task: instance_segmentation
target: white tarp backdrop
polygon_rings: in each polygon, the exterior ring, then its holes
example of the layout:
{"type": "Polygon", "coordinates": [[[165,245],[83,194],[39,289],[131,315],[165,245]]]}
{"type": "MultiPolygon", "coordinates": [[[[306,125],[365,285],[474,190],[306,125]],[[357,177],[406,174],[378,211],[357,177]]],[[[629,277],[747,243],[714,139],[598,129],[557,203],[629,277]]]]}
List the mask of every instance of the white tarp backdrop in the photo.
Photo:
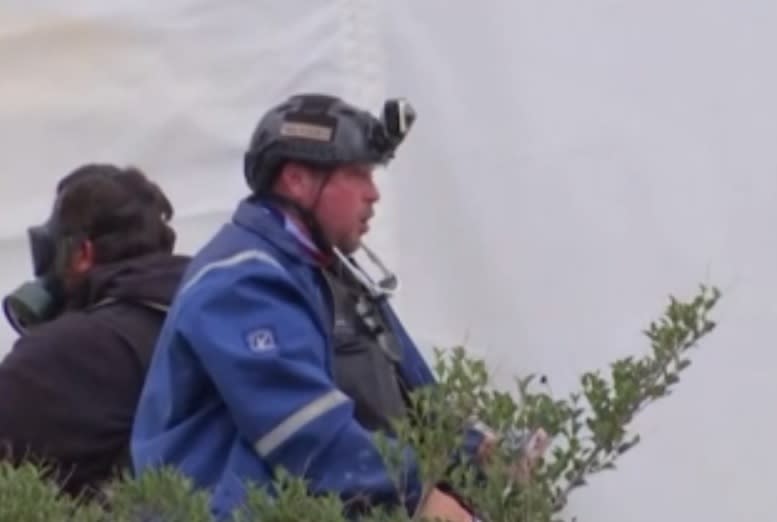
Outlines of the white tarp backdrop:
{"type": "MultiPolygon", "coordinates": [[[[547,373],[556,392],[570,390],[578,373],[648,348],[639,331],[662,310],[668,292],[687,295],[701,282],[719,285],[725,293],[717,316],[721,322],[672,397],[650,408],[637,422],[644,442],[623,460],[618,471],[601,476],[573,497],[570,508],[580,522],[772,520],[777,511],[771,472],[777,463],[771,444],[777,437],[777,423],[769,407],[775,397],[777,254],[777,66],[777,4],[771,0],[508,1],[370,0],[244,2],[237,0],[168,0],[158,3],[129,0],[1,0],[0,5],[0,264],[0,290],[7,291],[30,273],[24,228],[47,217],[55,180],[88,160],[138,164],[160,183],[176,204],[180,251],[192,252],[226,219],[245,190],[240,172],[242,150],[261,111],[294,91],[324,90],[378,110],[385,95],[408,95],[419,111],[417,126],[382,181],[385,195],[371,243],[404,278],[399,310],[424,345],[466,343],[499,369],[498,378],[533,371],[547,373]]],[[[9,348],[14,336],[3,324],[0,354],[9,348]]]]}

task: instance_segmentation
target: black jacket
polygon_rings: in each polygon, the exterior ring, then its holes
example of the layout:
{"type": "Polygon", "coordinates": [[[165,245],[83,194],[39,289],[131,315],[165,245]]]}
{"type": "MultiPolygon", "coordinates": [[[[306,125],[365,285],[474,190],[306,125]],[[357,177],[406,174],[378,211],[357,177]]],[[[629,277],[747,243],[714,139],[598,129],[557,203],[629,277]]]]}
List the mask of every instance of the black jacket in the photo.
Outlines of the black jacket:
{"type": "Polygon", "coordinates": [[[53,465],[64,490],[72,494],[89,494],[112,475],[113,470],[127,465],[129,441],[134,414],[156,339],[164,319],[164,312],[141,304],[145,301],[166,305],[171,302],[189,258],[161,254],[154,254],[94,268],[74,299],[75,308],[19,338],[8,355],[0,362],[0,458],[17,462],[23,457],[53,465]]]}

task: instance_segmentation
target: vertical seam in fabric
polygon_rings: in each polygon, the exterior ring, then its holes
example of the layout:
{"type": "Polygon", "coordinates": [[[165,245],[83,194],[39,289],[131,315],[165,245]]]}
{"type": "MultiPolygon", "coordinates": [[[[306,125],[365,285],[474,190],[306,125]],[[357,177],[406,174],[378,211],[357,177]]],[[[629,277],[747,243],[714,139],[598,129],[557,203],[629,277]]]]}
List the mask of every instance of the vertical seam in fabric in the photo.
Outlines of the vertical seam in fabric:
{"type": "MultiPolygon", "coordinates": [[[[382,109],[382,105],[387,95],[387,70],[388,64],[384,33],[385,13],[382,11],[390,8],[378,0],[338,0],[340,19],[341,48],[344,77],[342,82],[344,99],[376,113],[382,109]]],[[[390,179],[391,172],[385,172],[389,177],[378,176],[378,183],[384,196],[380,204],[380,219],[378,251],[390,251],[395,261],[391,264],[398,263],[400,249],[395,231],[398,226],[393,221],[399,210],[397,198],[392,196],[395,192],[395,182],[390,179]]],[[[401,295],[393,296],[394,308],[401,309],[401,295]]],[[[374,235],[371,241],[377,241],[374,235]]]]}

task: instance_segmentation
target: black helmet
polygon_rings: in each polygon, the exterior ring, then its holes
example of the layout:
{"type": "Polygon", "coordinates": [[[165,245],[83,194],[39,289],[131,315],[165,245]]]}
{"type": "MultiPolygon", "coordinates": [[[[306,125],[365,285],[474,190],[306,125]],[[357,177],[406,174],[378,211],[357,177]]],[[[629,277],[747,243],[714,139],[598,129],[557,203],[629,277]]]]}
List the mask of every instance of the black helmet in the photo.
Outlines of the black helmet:
{"type": "Polygon", "coordinates": [[[405,101],[400,99],[390,99],[385,102],[381,119],[336,97],[322,94],[298,94],[268,111],[263,117],[253,133],[248,150],[244,158],[244,173],[248,184],[256,194],[266,191],[272,183],[279,167],[286,161],[295,161],[327,169],[350,163],[387,164],[393,157],[395,151],[406,135],[415,119],[414,109],[405,101]]]}

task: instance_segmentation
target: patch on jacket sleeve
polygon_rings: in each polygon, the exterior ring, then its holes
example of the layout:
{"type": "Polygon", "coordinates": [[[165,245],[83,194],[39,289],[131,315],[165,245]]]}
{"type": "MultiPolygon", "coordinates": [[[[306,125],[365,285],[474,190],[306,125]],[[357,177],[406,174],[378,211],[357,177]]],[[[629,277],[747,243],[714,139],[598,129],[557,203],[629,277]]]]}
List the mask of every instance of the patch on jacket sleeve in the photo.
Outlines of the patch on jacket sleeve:
{"type": "Polygon", "coordinates": [[[248,347],[252,352],[260,354],[266,353],[272,351],[277,350],[277,345],[274,332],[271,328],[260,328],[249,332],[246,336],[246,340],[248,347]]]}

